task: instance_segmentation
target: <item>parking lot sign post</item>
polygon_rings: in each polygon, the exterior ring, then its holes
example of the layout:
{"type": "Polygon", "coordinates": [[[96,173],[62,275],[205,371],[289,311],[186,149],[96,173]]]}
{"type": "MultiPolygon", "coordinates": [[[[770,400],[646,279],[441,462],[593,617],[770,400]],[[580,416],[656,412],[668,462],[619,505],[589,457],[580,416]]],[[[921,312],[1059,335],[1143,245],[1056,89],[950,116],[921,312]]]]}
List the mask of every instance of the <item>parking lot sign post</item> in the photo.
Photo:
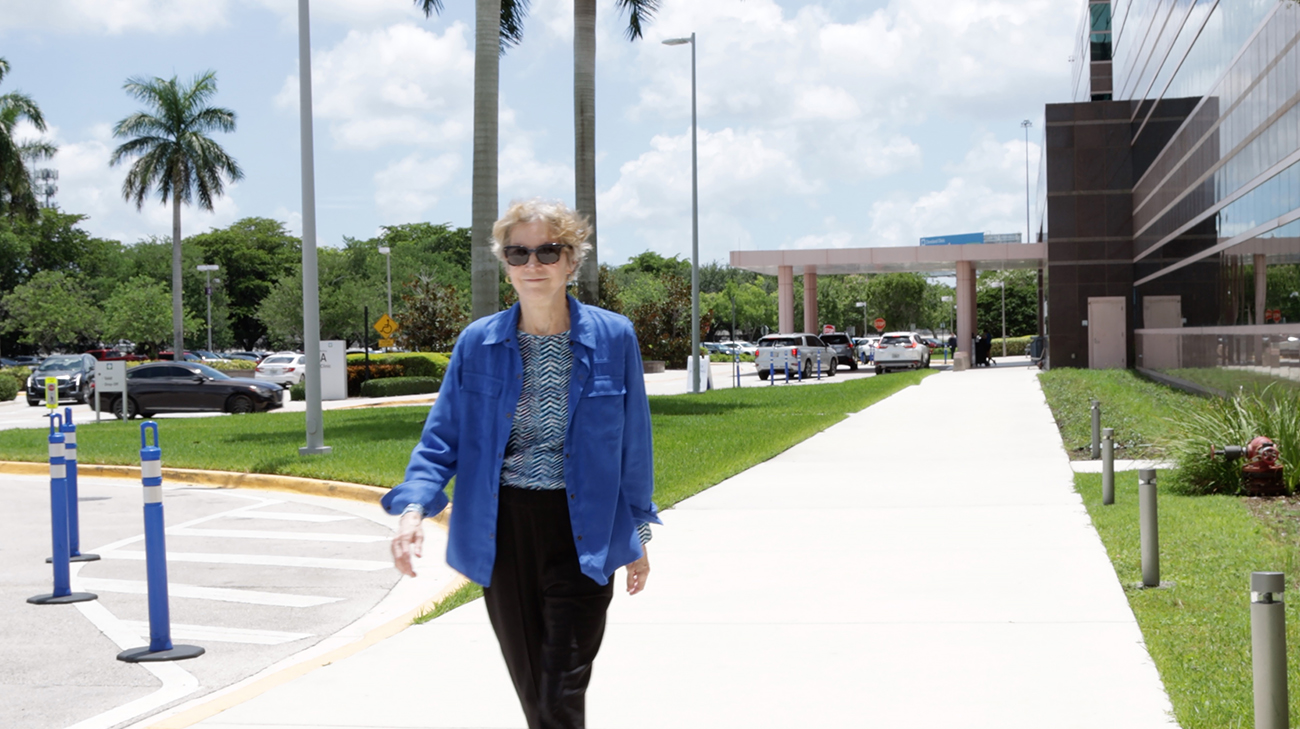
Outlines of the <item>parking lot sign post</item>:
{"type": "Polygon", "coordinates": [[[120,400],[122,411],[122,418],[126,420],[127,410],[127,392],[126,361],[97,361],[95,373],[96,386],[95,391],[95,399],[96,421],[100,421],[101,405],[101,391],[120,392],[121,396],[120,400]]]}

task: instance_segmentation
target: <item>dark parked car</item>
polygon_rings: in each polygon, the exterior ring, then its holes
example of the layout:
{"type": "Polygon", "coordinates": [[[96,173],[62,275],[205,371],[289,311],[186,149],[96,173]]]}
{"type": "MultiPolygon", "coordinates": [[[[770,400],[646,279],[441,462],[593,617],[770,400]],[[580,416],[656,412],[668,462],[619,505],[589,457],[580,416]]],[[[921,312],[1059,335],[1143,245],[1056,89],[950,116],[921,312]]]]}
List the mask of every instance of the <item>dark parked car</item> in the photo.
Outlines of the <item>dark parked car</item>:
{"type": "Polygon", "coordinates": [[[835,351],[835,355],[839,364],[848,366],[853,372],[859,368],[855,350],[855,346],[848,334],[833,332],[821,335],[821,340],[835,351]]]}
{"type": "Polygon", "coordinates": [[[38,406],[45,400],[45,379],[49,377],[57,378],[58,396],[60,401],[71,399],[79,403],[86,403],[91,392],[96,359],[86,353],[72,355],[57,355],[46,358],[33,372],[26,382],[26,393],[27,403],[31,406],[38,406]]]}
{"type": "MultiPolygon", "coordinates": [[[[265,411],[282,407],[284,389],[278,385],[252,379],[230,377],[206,365],[188,362],[158,362],[139,365],[127,371],[127,417],[148,417],[157,413],[192,412],[216,412],[245,413],[265,411]]],[[[121,419],[123,413],[120,393],[101,393],[101,405],[121,419]]]]}

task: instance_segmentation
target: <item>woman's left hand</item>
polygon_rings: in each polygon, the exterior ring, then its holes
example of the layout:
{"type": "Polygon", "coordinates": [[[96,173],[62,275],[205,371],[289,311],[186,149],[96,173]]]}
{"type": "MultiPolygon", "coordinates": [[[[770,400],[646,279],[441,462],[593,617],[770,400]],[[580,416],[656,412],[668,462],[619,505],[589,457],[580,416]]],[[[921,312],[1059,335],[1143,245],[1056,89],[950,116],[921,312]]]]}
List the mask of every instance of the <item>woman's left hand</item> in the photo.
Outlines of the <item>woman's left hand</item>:
{"type": "Polygon", "coordinates": [[[644,589],[650,571],[650,567],[648,557],[647,545],[642,544],[643,556],[637,560],[626,565],[627,577],[627,590],[630,595],[635,595],[644,589]]]}

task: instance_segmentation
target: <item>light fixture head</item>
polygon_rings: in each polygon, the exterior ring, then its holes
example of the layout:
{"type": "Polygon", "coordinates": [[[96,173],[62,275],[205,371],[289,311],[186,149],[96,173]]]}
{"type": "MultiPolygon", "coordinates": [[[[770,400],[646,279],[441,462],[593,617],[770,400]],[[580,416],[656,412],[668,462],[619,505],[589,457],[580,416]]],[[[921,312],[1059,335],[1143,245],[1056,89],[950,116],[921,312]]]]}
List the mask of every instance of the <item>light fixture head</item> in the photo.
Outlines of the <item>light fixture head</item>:
{"type": "Polygon", "coordinates": [[[387,246],[378,246],[378,252],[385,255],[389,254],[391,249],[387,246]]]}
{"type": "Polygon", "coordinates": [[[687,44],[692,42],[692,38],[687,37],[683,38],[678,38],[666,39],[661,42],[665,45],[673,46],[687,44]]]}
{"type": "Polygon", "coordinates": [[[216,271],[220,269],[220,266],[216,264],[201,264],[196,267],[197,270],[202,271],[216,271]]]}

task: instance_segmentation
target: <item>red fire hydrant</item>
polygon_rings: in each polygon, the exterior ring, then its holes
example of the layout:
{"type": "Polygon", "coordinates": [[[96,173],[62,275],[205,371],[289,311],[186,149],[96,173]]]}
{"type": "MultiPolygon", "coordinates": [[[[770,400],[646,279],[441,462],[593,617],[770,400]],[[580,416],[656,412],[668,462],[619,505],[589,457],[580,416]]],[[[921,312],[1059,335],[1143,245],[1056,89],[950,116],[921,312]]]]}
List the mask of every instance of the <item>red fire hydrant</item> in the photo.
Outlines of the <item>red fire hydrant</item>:
{"type": "Polygon", "coordinates": [[[1277,496],[1284,495],[1286,490],[1282,464],[1278,462],[1280,453],[1276,445],[1269,437],[1257,436],[1246,446],[1226,446],[1221,449],[1212,447],[1211,452],[1212,457],[1222,456],[1230,462],[1244,457],[1247,462],[1241,467],[1246,493],[1252,496],[1277,496]]]}

